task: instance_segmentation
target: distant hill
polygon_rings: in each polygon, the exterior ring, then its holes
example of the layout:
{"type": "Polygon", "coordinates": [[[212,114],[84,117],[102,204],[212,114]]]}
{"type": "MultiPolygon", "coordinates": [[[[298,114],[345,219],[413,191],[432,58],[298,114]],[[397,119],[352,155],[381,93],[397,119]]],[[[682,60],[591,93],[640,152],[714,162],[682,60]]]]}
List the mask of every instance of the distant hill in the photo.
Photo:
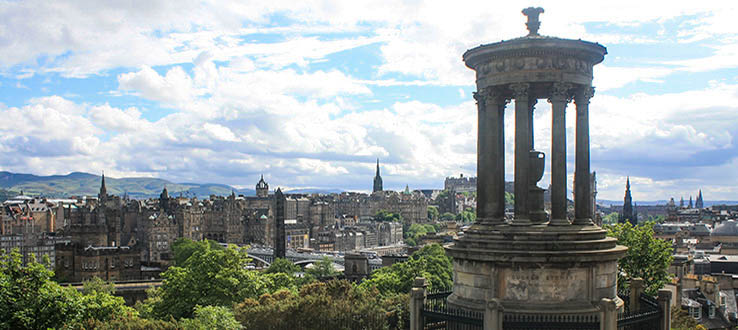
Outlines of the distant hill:
{"type": "MultiPolygon", "coordinates": [[[[0,189],[10,191],[12,195],[22,192],[28,195],[41,195],[49,197],[62,197],[86,195],[97,195],[100,186],[101,176],[87,173],[75,172],[65,175],[40,176],[29,174],[22,174],[0,171],[0,189]]],[[[205,198],[211,195],[229,195],[233,190],[237,194],[249,196],[255,195],[254,189],[237,189],[224,184],[174,183],[160,178],[118,178],[106,177],[106,187],[109,194],[121,196],[126,193],[132,198],[149,198],[158,197],[165,186],[171,196],[183,196],[205,198]]]]}
{"type": "MultiPolygon", "coordinates": [[[[738,205],[738,201],[722,200],[704,200],[704,206],[709,207],[713,205],[738,205]]],[[[646,201],[637,201],[633,201],[639,206],[643,206],[666,205],[668,202],[668,200],[646,201]]],[[[597,203],[604,206],[611,206],[609,205],[618,206],[623,206],[623,200],[616,201],[610,200],[604,200],[598,199],[597,203]]],[[[676,204],[679,205],[679,200],[675,200],[676,204]]],[[[688,200],[684,202],[687,204],[688,200]]]]}

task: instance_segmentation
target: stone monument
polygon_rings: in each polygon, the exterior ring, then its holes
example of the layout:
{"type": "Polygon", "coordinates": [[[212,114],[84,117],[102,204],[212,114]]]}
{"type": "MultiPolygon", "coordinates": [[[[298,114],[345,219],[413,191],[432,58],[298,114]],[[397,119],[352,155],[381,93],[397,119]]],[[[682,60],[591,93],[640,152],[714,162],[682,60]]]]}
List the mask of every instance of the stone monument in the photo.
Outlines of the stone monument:
{"type": "Polygon", "coordinates": [[[527,19],[528,35],[520,38],[483,45],[467,51],[463,56],[466,65],[476,72],[477,91],[474,95],[478,106],[477,221],[446,252],[454,259],[454,289],[447,303],[457,308],[489,312],[490,307],[505,313],[596,315],[604,302],[623,304],[616,295],[617,263],[627,249],[617,245],[615,239],[606,237],[606,231],[593,224],[590,179],[589,102],[593,94],[593,66],[603,61],[607,49],[597,43],[544,36],[539,34],[541,7],[522,10],[527,19]],[[543,208],[543,189],[536,186],[544,172],[545,158],[543,153],[534,149],[532,112],[539,99],[547,99],[552,106],[551,201],[550,216],[543,208]],[[514,146],[514,217],[508,222],[505,218],[504,112],[508,103],[514,100],[515,123],[514,146]],[[567,219],[566,132],[565,120],[567,105],[573,100],[575,104],[576,127],[574,219],[567,219]]]}

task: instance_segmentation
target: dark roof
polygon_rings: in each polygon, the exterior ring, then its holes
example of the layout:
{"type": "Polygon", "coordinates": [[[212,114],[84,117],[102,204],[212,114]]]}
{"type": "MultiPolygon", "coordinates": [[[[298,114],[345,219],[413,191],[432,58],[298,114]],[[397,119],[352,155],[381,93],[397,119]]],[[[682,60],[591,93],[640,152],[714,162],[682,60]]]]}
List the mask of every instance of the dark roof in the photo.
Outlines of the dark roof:
{"type": "Polygon", "coordinates": [[[733,220],[729,220],[724,222],[723,222],[716,226],[713,230],[711,236],[738,236],[738,223],[733,220]]]}

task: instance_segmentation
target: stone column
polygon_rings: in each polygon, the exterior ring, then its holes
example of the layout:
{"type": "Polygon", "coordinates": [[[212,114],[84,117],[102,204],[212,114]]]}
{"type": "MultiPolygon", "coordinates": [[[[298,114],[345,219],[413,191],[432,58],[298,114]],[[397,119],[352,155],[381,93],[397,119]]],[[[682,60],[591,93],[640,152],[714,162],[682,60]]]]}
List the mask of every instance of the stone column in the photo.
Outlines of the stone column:
{"type": "Polygon", "coordinates": [[[535,149],[534,144],[534,118],[535,104],[536,106],[538,100],[532,95],[529,95],[529,111],[528,127],[530,134],[530,150],[534,150],[535,149]]]}
{"type": "Polygon", "coordinates": [[[422,330],[424,327],[424,321],[422,315],[422,310],[426,297],[426,279],[422,277],[416,277],[413,284],[413,288],[411,290],[411,294],[409,306],[410,318],[410,330],[422,330]]]}
{"type": "Polygon", "coordinates": [[[497,299],[492,299],[487,301],[483,319],[483,330],[502,330],[503,320],[503,311],[502,306],[497,299]]]}
{"type": "Polygon", "coordinates": [[[634,278],[630,280],[630,290],[629,305],[631,311],[638,311],[640,308],[640,297],[643,292],[645,288],[644,286],[644,282],[642,278],[634,278]]]}
{"type": "Polygon", "coordinates": [[[477,217],[481,223],[498,224],[504,222],[504,129],[504,114],[505,100],[503,95],[496,89],[492,87],[486,87],[473,95],[478,103],[478,156],[477,167],[478,171],[477,186],[477,217]]]}
{"type": "Polygon", "coordinates": [[[530,114],[528,90],[530,85],[527,83],[516,83],[509,86],[513,92],[515,101],[515,162],[514,187],[515,201],[514,205],[515,215],[512,225],[531,225],[528,195],[529,184],[528,180],[529,176],[529,167],[530,135],[529,128],[530,114]]]}
{"type": "Polygon", "coordinates": [[[591,213],[590,169],[589,119],[588,114],[589,106],[589,102],[594,93],[594,88],[585,85],[580,87],[575,96],[576,112],[576,151],[575,174],[575,218],[573,222],[574,225],[592,225],[591,213]]]}
{"type": "Polygon", "coordinates": [[[662,318],[660,322],[659,330],[671,330],[671,306],[672,292],[667,289],[659,289],[657,297],[659,307],[661,310],[661,314],[662,318]]]}
{"type": "Polygon", "coordinates": [[[568,83],[554,83],[551,96],[548,101],[552,104],[552,125],[551,156],[551,216],[550,225],[569,225],[567,218],[566,151],[566,117],[565,113],[569,97],[569,91],[573,86],[568,83]]]}
{"type": "Polygon", "coordinates": [[[617,330],[618,328],[617,324],[618,304],[618,299],[602,298],[600,302],[600,330],[617,330]]]}

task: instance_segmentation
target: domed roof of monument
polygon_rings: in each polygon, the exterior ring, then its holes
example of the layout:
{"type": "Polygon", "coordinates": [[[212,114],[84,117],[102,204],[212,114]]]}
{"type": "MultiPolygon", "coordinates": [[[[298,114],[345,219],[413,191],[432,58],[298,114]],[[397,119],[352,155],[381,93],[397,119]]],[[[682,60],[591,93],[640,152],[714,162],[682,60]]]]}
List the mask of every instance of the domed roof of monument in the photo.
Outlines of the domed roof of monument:
{"type": "Polygon", "coordinates": [[[541,35],[537,32],[540,26],[539,15],[545,11],[539,7],[530,7],[522,10],[522,12],[527,18],[526,26],[529,32],[528,35],[508,40],[503,40],[499,42],[484,44],[468,50],[462,55],[465,62],[470,68],[474,68],[479,62],[492,55],[505,57],[510,56],[517,56],[519,52],[524,50],[530,52],[543,53],[549,50],[576,54],[589,58],[593,65],[602,62],[607,52],[606,48],[598,43],[585,41],[580,39],[576,40],[541,35]]]}
{"type": "Polygon", "coordinates": [[[738,222],[732,220],[728,220],[716,226],[713,230],[711,236],[738,236],[738,222]]]}

